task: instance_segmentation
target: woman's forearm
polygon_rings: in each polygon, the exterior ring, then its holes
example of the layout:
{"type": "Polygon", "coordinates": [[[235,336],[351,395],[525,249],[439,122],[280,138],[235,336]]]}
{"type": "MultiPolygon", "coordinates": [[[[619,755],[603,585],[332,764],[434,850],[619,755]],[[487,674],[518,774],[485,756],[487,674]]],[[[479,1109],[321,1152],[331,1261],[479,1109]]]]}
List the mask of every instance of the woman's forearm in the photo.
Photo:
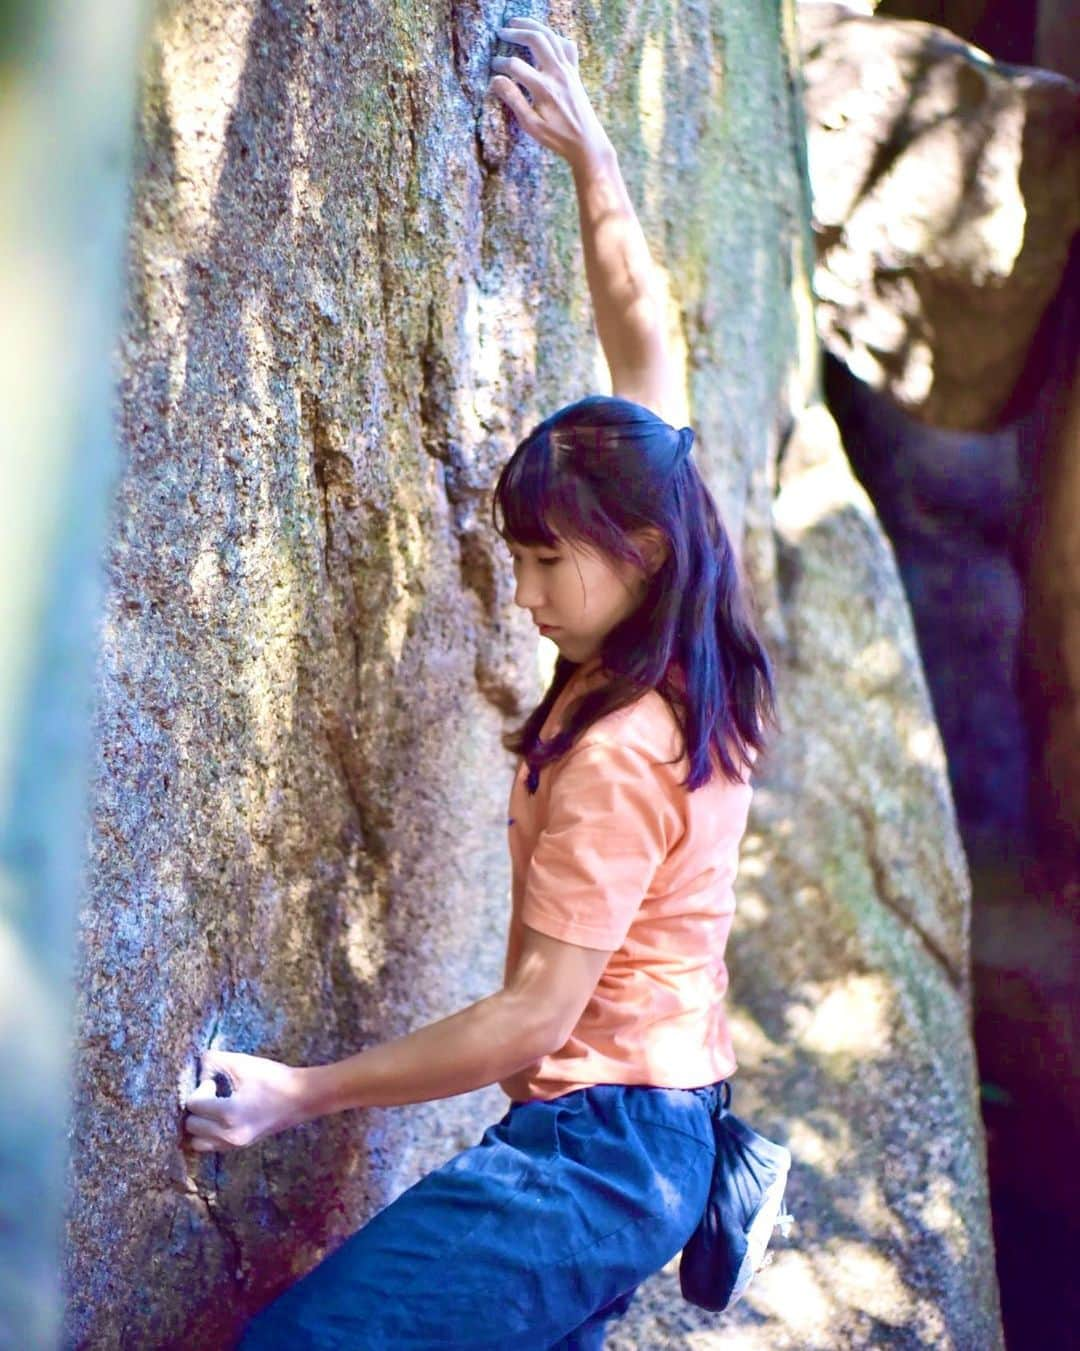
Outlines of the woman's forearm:
{"type": "Polygon", "coordinates": [[[368,1049],[332,1064],[298,1068],[299,1122],[355,1107],[386,1106],[427,1101],[456,1095],[498,1082],[552,1051],[549,1033],[518,999],[503,989],[449,1016],[398,1039],[368,1049]]]}
{"type": "Polygon", "coordinates": [[[613,145],[606,140],[573,164],[586,273],[592,298],[597,330],[615,386],[636,383],[643,374],[666,365],[668,359],[662,293],[648,246],[625,185],[613,145]]]}

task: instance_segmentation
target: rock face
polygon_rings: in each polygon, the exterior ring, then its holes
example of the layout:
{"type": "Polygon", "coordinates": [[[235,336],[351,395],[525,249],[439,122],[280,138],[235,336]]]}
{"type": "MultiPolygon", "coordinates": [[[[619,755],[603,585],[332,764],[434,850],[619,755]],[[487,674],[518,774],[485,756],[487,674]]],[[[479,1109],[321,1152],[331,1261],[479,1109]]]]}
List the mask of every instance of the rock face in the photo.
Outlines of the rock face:
{"type": "Polygon", "coordinates": [[[1044,310],[1060,285],[1071,237],[1080,223],[1080,114],[1076,85],[1060,76],[1032,68],[994,65],[985,53],[930,25],[853,14],[841,4],[802,4],[799,21],[807,95],[808,141],[817,259],[814,281],[819,329],[826,349],[919,420],[947,429],[988,430],[998,425],[1044,310]]]}
{"type": "MultiPolygon", "coordinates": [[[[182,1151],[179,1101],[209,1045],[305,1064],[334,1059],[455,1010],[500,984],[507,899],[504,811],[513,768],[497,738],[540,694],[534,646],[485,512],[496,469],[536,419],[599,383],[570,174],[481,101],[502,4],[283,7],[196,0],[159,11],[143,86],[131,223],[120,411],[126,462],[115,500],[99,678],[92,888],[82,912],[69,1226],[69,1346],[230,1346],[241,1322],[423,1172],[474,1140],[507,1106],[497,1088],[419,1107],[341,1114],[219,1158],[182,1151]]],[[[583,68],[666,276],[700,454],[745,560],[779,672],[785,733],[761,769],[732,950],[733,1008],[742,1062],[734,1108],[793,1147],[797,1233],[728,1320],[682,1305],[670,1267],[647,1283],[611,1343],[656,1348],[727,1330],[745,1347],[999,1346],[1000,1337],[969,1029],[966,880],[943,759],[892,554],[817,400],[793,9],[714,3],[691,25],[630,2],[591,8],[579,31],[583,68]]],[[[569,7],[553,5],[549,21],[572,32],[569,7]]]]}

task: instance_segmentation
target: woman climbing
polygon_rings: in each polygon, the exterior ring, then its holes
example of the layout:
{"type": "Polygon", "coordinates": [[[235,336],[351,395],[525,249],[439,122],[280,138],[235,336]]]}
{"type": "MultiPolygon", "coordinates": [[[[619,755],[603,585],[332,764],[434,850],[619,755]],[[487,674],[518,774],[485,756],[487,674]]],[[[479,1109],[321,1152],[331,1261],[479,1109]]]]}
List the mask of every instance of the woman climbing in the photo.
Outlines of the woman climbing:
{"type": "Polygon", "coordinates": [[[490,87],[527,134],[568,161],[576,186],[588,282],[614,392],[564,406],[533,429],[504,466],[493,492],[493,521],[514,559],[516,600],[559,648],[550,688],[524,724],[503,740],[519,760],[508,807],[513,896],[502,990],[438,1022],[334,1064],[299,1068],[240,1053],[209,1051],[187,1104],[186,1128],[196,1151],[241,1148],[289,1126],[347,1108],[422,1102],[500,1083],[511,1106],[481,1139],[409,1188],[248,1323],[240,1348],[578,1348],[601,1347],[607,1321],[627,1308],[638,1284],[682,1250],[681,1281],[686,1298],[718,1310],[738,1298],[759,1265],[781,1205],[790,1156],[727,1111],[736,1062],[723,1007],[727,976],[723,955],[734,911],[733,882],[752,793],[749,775],[775,714],[771,666],[750,622],[737,560],[710,493],[689,456],[693,433],[670,425],[678,403],[651,260],[614,153],[582,86],[574,44],[537,20],[520,18],[499,32],[533,57],[497,57],[490,87]]]}

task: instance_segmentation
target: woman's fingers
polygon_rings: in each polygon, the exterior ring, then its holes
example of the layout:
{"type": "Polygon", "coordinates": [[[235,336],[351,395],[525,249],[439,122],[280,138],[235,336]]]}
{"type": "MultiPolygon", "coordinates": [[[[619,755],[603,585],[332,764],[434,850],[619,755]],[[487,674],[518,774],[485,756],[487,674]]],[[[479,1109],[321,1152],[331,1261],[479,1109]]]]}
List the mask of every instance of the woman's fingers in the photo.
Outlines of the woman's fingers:
{"type": "Polygon", "coordinates": [[[255,1137],[252,1128],[241,1123],[229,1123],[196,1115],[189,1112],[185,1122],[185,1129],[190,1139],[191,1147],[201,1151],[212,1150],[222,1151],[232,1148],[238,1148],[252,1142],[255,1137]]]}
{"type": "Polygon", "coordinates": [[[489,91],[501,99],[511,110],[524,130],[537,139],[544,128],[525,96],[515,83],[508,77],[500,74],[494,77],[489,85],[489,91]]]}
{"type": "Polygon", "coordinates": [[[231,1100],[227,1098],[218,1098],[216,1090],[216,1086],[213,1076],[202,1079],[193,1091],[186,1098],[183,1105],[190,1115],[224,1124],[231,1109],[231,1100]]]}
{"type": "Polygon", "coordinates": [[[206,1139],[219,1139],[222,1132],[220,1124],[212,1122],[206,1119],[189,1113],[185,1125],[187,1132],[194,1137],[206,1139]]]}
{"type": "Polygon", "coordinates": [[[554,44],[561,44],[562,49],[576,64],[577,58],[577,49],[576,44],[572,39],[562,36],[549,26],[538,20],[524,16],[519,16],[509,21],[505,28],[516,28],[531,29],[546,36],[554,44]]]}
{"type": "Polygon", "coordinates": [[[542,73],[519,57],[497,57],[492,60],[492,67],[502,74],[524,86],[534,98],[547,92],[542,73]]]}
{"type": "Polygon", "coordinates": [[[515,20],[498,30],[500,37],[526,47],[534,59],[535,65],[518,57],[495,57],[491,68],[499,74],[487,86],[513,112],[522,129],[543,146],[562,156],[573,167],[585,165],[594,150],[609,144],[582,84],[578,68],[576,47],[539,22],[515,20]]]}
{"type": "Polygon", "coordinates": [[[188,1114],[184,1124],[187,1146],[197,1152],[224,1151],[228,1146],[221,1136],[220,1127],[201,1118],[188,1114]]]}
{"type": "Polygon", "coordinates": [[[545,63],[557,64],[561,54],[565,55],[561,46],[561,39],[549,29],[521,26],[516,18],[508,25],[498,29],[496,34],[505,41],[527,47],[536,60],[538,65],[542,70],[545,63]],[[558,44],[559,52],[555,51],[558,44]]]}
{"type": "Polygon", "coordinates": [[[191,1148],[220,1150],[242,1148],[304,1119],[302,1113],[300,1072],[288,1065],[270,1059],[237,1052],[209,1051],[201,1058],[199,1083],[184,1101],[185,1128],[192,1139],[191,1148]]]}
{"type": "Polygon", "coordinates": [[[222,1151],[235,1146],[237,1128],[235,1097],[217,1097],[217,1088],[214,1077],[208,1073],[187,1097],[183,1105],[185,1110],[184,1128],[189,1146],[198,1152],[222,1151]]]}
{"type": "Polygon", "coordinates": [[[528,16],[514,16],[504,27],[508,28],[519,27],[530,28],[545,33],[553,38],[558,36],[553,28],[543,22],[528,16]]]}

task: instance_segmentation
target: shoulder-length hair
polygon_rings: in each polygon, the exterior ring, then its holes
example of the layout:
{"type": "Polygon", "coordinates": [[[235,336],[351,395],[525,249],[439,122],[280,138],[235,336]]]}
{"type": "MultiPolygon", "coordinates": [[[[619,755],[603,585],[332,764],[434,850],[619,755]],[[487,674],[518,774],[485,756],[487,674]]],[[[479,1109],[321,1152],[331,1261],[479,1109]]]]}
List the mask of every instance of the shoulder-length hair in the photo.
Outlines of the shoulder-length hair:
{"type": "Polygon", "coordinates": [[[642,405],[620,398],[591,396],[557,410],[528,433],[501,471],[493,492],[492,519],[495,530],[510,543],[554,547],[561,538],[646,569],[646,558],[630,536],[649,527],[661,531],[669,546],[666,559],[652,575],[640,606],[606,635],[599,654],[608,681],[571,704],[563,732],[543,741],[539,733],[555,700],[580,664],[560,655],[544,697],[520,727],[502,736],[504,748],[526,758],[532,792],[540,769],[566,752],[593,722],[656,689],[671,707],[681,732],[690,770],[682,785],[691,791],[711,781],[714,754],[729,781],[740,782],[765,744],[765,724],[778,726],[772,665],[751,621],[749,591],[714,499],[687,453],[694,436],[688,427],[679,431],[642,405]]]}

